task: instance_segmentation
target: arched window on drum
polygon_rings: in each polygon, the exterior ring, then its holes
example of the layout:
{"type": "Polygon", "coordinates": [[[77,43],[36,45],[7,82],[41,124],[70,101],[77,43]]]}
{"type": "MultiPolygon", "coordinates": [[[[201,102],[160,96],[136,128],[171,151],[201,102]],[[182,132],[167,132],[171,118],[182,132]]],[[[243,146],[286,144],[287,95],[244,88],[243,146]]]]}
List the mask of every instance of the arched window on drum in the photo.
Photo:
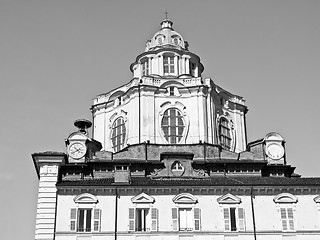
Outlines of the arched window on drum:
{"type": "Polygon", "coordinates": [[[226,118],[222,117],[221,117],[219,121],[219,141],[221,146],[225,149],[230,150],[231,148],[232,141],[231,132],[231,128],[229,122],[226,118]]]}
{"type": "Polygon", "coordinates": [[[123,117],[118,117],[114,122],[112,126],[111,133],[111,138],[113,150],[116,152],[120,151],[124,146],[125,144],[126,133],[126,129],[125,122],[123,117]]]}
{"type": "Polygon", "coordinates": [[[183,116],[180,111],[176,108],[169,108],[164,112],[163,117],[161,123],[162,130],[165,138],[168,142],[173,144],[178,143],[181,141],[185,127],[185,122],[183,116]]]}

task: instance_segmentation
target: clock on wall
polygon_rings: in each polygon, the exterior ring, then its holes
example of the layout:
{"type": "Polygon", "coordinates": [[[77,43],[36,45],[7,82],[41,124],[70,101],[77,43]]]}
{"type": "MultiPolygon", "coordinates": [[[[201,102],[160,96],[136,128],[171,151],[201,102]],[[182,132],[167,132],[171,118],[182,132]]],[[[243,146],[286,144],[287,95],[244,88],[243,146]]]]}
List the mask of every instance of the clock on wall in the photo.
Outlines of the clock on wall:
{"type": "Polygon", "coordinates": [[[268,145],[267,146],[267,154],[270,158],[274,160],[278,160],[282,158],[284,155],[284,150],[283,146],[278,143],[272,143],[268,145]]]}
{"type": "Polygon", "coordinates": [[[87,148],[85,144],[81,142],[75,142],[71,144],[70,144],[68,148],[68,152],[69,156],[73,158],[74,159],[79,159],[85,156],[86,152],[87,152],[87,148]]]}
{"type": "Polygon", "coordinates": [[[269,164],[272,164],[281,165],[285,164],[285,142],[281,135],[275,132],[270,132],[272,133],[267,134],[264,140],[265,147],[264,150],[267,159],[269,164]]]}

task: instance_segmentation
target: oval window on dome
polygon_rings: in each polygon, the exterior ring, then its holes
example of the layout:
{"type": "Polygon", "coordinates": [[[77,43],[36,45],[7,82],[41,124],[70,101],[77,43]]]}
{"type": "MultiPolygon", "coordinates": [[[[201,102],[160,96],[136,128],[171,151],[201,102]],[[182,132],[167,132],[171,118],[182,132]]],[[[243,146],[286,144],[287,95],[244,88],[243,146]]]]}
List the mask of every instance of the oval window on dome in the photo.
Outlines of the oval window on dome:
{"type": "Polygon", "coordinates": [[[164,40],[164,36],[162,35],[158,35],[157,37],[156,35],[156,40],[159,45],[163,44],[164,40]]]}
{"type": "Polygon", "coordinates": [[[183,134],[185,127],[185,122],[183,116],[180,111],[176,108],[169,108],[164,112],[163,117],[161,123],[162,130],[165,138],[169,143],[173,144],[178,143],[182,140],[183,134]]]}
{"type": "Polygon", "coordinates": [[[180,39],[178,37],[174,37],[176,38],[173,38],[173,42],[175,45],[179,45],[180,43],[180,39]]]}

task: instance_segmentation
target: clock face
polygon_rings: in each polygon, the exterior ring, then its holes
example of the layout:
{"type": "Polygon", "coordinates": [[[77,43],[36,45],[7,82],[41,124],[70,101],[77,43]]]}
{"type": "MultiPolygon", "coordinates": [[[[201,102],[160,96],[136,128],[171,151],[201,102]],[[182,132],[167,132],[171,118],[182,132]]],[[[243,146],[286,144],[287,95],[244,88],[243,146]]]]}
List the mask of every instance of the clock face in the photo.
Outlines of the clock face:
{"type": "Polygon", "coordinates": [[[282,145],[275,143],[273,143],[267,146],[267,153],[269,157],[275,160],[277,160],[283,157],[284,153],[284,149],[282,145]]]}
{"type": "Polygon", "coordinates": [[[79,159],[83,157],[84,155],[85,157],[86,151],[86,147],[83,143],[77,142],[75,143],[73,143],[69,146],[68,151],[68,152],[70,156],[71,157],[75,159],[79,159]]]}

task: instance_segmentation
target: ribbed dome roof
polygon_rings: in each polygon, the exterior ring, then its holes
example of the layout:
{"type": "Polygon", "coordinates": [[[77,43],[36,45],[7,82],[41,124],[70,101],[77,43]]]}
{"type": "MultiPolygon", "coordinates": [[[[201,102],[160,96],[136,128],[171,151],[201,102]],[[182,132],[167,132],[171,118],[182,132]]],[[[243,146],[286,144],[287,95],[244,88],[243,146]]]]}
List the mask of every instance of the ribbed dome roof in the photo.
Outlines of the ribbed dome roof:
{"type": "Polygon", "coordinates": [[[147,41],[145,51],[152,51],[156,49],[165,47],[167,48],[169,47],[184,50],[188,50],[188,45],[184,40],[182,36],[172,28],[173,22],[168,19],[166,19],[161,22],[161,29],[156,33],[154,35],[151,39],[147,41]]]}

